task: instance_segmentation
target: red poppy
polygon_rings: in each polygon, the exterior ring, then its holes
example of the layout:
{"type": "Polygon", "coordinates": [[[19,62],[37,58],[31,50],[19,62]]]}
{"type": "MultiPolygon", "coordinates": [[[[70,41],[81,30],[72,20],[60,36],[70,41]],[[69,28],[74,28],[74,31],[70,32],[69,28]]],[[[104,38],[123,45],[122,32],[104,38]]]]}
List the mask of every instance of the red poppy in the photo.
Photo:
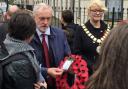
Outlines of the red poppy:
{"type": "Polygon", "coordinates": [[[69,56],[64,58],[63,62],[62,60],[59,66],[61,69],[66,60],[74,59],[72,60],[74,60],[69,69],[67,70],[69,71],[66,71],[63,75],[59,76],[56,77],[56,83],[57,89],[84,89],[87,87],[83,84],[88,80],[88,70],[86,61],[84,59],[83,60],[81,56],[77,55],[71,55],[69,56]],[[67,83],[68,73],[69,72],[71,72],[75,74],[74,82],[72,86],[69,86],[68,81],[67,83]]]}

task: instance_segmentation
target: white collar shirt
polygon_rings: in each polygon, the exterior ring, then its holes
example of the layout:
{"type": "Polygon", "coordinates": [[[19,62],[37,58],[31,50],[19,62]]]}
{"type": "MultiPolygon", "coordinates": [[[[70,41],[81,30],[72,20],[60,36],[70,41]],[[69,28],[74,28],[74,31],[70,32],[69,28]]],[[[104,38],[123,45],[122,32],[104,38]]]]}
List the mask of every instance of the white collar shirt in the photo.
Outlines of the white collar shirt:
{"type": "Polygon", "coordinates": [[[48,48],[49,48],[48,35],[50,35],[50,27],[48,27],[45,32],[46,33],[42,33],[37,27],[36,30],[38,35],[41,42],[42,44],[42,38],[43,38],[42,34],[45,34],[45,38],[48,48]]]}

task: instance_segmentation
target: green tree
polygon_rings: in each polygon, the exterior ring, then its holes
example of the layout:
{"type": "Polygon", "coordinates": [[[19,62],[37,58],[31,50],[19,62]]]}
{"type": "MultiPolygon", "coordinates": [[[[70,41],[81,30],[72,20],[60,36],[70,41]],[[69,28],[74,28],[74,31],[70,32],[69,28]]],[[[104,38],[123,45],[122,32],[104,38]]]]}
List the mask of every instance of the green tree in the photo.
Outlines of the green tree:
{"type": "MultiPolygon", "coordinates": [[[[14,4],[14,0],[8,0],[9,4],[14,4]]],[[[7,0],[0,0],[0,2],[5,2],[7,0]]]]}
{"type": "Polygon", "coordinates": [[[9,4],[14,4],[14,0],[9,0],[9,4]]]}
{"type": "Polygon", "coordinates": [[[5,0],[0,0],[0,2],[3,2],[5,0]]]}

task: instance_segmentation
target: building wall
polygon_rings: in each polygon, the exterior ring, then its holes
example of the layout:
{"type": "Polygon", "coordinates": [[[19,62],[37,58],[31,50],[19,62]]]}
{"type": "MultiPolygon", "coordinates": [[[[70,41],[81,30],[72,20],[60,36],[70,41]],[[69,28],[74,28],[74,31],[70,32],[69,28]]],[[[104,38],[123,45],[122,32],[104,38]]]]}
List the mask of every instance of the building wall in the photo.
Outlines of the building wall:
{"type": "MultiPolygon", "coordinates": [[[[74,4],[75,2],[74,8],[75,6],[74,11],[75,22],[80,23],[78,24],[86,22],[88,19],[87,7],[88,7],[90,0],[15,0],[15,3],[18,4],[23,4],[24,2],[24,5],[32,5],[43,2],[45,3],[49,3],[51,7],[52,6],[54,10],[54,16],[60,19],[61,16],[60,15],[62,10],[66,9],[64,8],[69,9],[69,7],[73,7],[73,3],[71,2],[75,1],[74,4]],[[81,6],[81,10],[80,8],[81,6]]],[[[123,0],[123,8],[125,8],[124,11],[123,17],[124,21],[126,19],[128,19],[128,17],[127,13],[128,13],[126,8],[128,8],[128,0],[123,0]]],[[[102,1],[105,5],[105,0],[103,0],[102,1]]]]}
{"type": "MultiPolygon", "coordinates": [[[[55,4],[55,6],[60,6],[66,7],[70,7],[72,3],[74,0],[16,0],[15,1],[14,0],[15,4],[25,4],[32,5],[43,2],[46,3],[48,3],[48,2],[49,1],[49,3],[52,7],[53,5],[54,7],[54,2],[55,4]]],[[[89,3],[90,0],[75,0],[75,7],[87,7],[89,3]]],[[[126,8],[128,7],[128,0],[123,0],[124,4],[123,2],[123,7],[126,8]]],[[[101,0],[103,1],[104,4],[105,2],[105,0],[101,0]]]]}
{"type": "Polygon", "coordinates": [[[125,7],[124,12],[123,18],[124,20],[128,19],[127,12],[128,14],[128,9],[127,11],[128,7],[128,0],[124,0],[123,7],[124,9],[125,7]]]}

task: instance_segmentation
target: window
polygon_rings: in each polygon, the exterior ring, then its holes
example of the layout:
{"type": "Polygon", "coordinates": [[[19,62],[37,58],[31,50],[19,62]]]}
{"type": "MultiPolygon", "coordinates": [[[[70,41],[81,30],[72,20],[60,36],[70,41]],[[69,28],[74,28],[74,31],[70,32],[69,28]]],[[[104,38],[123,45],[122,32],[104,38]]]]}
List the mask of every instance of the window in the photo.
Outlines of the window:
{"type": "Polygon", "coordinates": [[[118,20],[116,21],[124,19],[123,18],[123,0],[106,0],[105,3],[108,9],[107,13],[105,15],[105,19],[108,20],[112,20],[114,16],[114,20],[118,20]]]}

